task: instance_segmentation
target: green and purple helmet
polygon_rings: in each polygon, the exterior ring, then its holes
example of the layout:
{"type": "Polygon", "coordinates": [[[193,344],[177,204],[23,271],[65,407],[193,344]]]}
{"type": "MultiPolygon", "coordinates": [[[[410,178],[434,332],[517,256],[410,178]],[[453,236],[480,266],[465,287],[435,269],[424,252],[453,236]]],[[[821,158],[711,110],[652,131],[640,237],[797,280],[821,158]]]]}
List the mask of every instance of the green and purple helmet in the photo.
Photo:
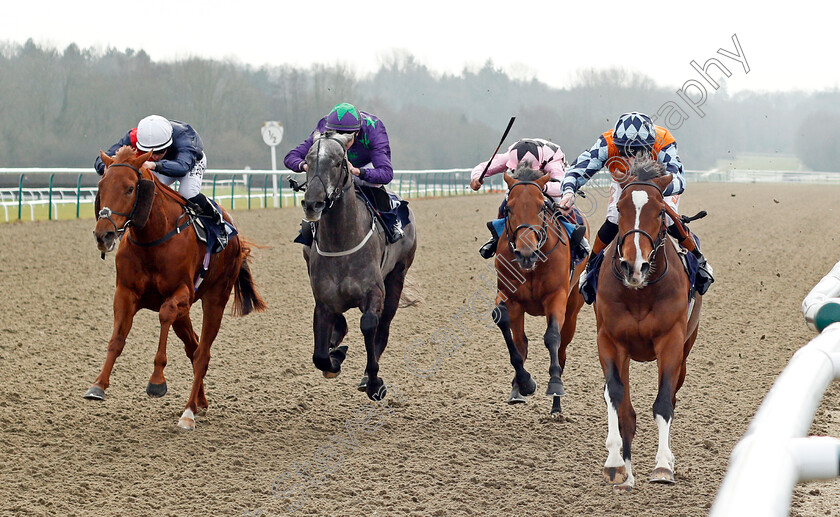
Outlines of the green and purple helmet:
{"type": "Polygon", "coordinates": [[[335,106],[326,118],[325,129],[341,132],[351,132],[361,130],[361,117],[357,109],[352,104],[346,103],[340,103],[335,106]]]}

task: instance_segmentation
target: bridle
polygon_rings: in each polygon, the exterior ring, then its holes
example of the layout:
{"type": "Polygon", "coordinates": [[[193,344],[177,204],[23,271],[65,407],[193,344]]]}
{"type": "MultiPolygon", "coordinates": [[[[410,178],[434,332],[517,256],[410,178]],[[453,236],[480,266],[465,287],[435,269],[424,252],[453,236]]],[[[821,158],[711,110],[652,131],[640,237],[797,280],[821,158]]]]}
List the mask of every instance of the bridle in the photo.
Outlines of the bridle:
{"type": "Polygon", "coordinates": [[[135,185],[135,196],[134,203],[130,212],[126,213],[118,212],[106,207],[99,208],[99,195],[97,194],[95,203],[97,208],[97,220],[106,219],[113,225],[115,232],[119,238],[122,238],[122,234],[125,233],[130,225],[135,223],[135,219],[138,215],[138,203],[141,197],[141,181],[148,181],[154,185],[153,180],[144,180],[140,171],[137,167],[127,163],[114,163],[107,168],[120,167],[127,167],[135,171],[138,177],[138,181],[135,185]],[[127,218],[122,227],[118,227],[111,217],[113,214],[127,218]]]}
{"type": "MultiPolygon", "coordinates": [[[[612,268],[614,273],[619,279],[623,278],[619,269],[616,264],[624,259],[622,252],[623,245],[626,238],[632,234],[637,233],[647,238],[651,243],[652,249],[647,258],[647,262],[652,265],[660,248],[665,244],[667,232],[666,215],[664,207],[659,213],[660,225],[659,232],[655,240],[650,234],[643,230],[636,228],[630,230],[621,235],[618,239],[612,261],[612,268]]],[[[662,189],[657,185],[653,183],[645,181],[634,181],[627,184],[622,188],[624,193],[628,187],[635,185],[655,187],[664,203],[664,195],[662,189]]],[[[658,277],[653,280],[648,280],[646,284],[651,284],[661,279],[667,273],[668,267],[667,253],[665,256],[665,267],[662,273],[658,277]]]]}
{"type": "MultiPolygon", "coordinates": [[[[516,240],[516,236],[520,230],[526,229],[530,230],[536,234],[538,239],[536,250],[541,250],[546,243],[548,238],[547,220],[550,219],[553,221],[555,217],[554,202],[552,198],[548,195],[538,183],[531,181],[519,181],[510,186],[508,193],[510,194],[515,187],[522,185],[531,185],[537,187],[541,192],[545,198],[543,205],[539,213],[543,224],[539,227],[529,224],[520,224],[515,229],[511,229],[511,218],[512,212],[507,205],[504,210],[505,222],[505,231],[508,235],[508,246],[511,253],[515,255],[517,251],[514,245],[516,240]]],[[[558,240],[552,248],[547,252],[542,252],[543,256],[551,254],[563,240],[561,236],[563,232],[554,232],[558,235],[558,240]]]]}
{"type": "Polygon", "coordinates": [[[347,157],[347,152],[344,142],[332,136],[321,136],[316,140],[317,144],[315,168],[311,177],[307,178],[302,184],[298,184],[290,179],[291,187],[296,191],[305,191],[312,180],[316,179],[321,182],[324,190],[327,194],[324,200],[326,205],[322,212],[327,212],[341,197],[343,193],[353,187],[353,183],[349,169],[347,157]],[[320,169],[319,165],[321,140],[333,140],[340,145],[343,151],[343,158],[341,164],[341,177],[339,183],[342,187],[333,189],[333,191],[329,192],[326,183],[319,173],[320,169]]]}

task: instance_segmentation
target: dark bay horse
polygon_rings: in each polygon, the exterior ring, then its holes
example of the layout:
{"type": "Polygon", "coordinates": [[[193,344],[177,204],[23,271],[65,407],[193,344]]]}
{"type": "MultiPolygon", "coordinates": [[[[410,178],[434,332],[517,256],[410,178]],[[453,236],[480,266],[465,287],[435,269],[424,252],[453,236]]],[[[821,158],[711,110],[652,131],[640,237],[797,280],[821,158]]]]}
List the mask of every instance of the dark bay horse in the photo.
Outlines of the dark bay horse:
{"type": "Polygon", "coordinates": [[[566,231],[557,219],[552,198],[544,192],[550,176],[521,163],[512,176],[506,173],[504,179],[508,186],[507,215],[505,230],[500,236],[495,263],[497,275],[497,293],[494,317],[504,337],[515,372],[509,403],[525,402],[525,397],[533,394],[538,386],[523,366],[528,354],[528,340],[524,330],[525,315],[546,316],[548,325],[543,340],[550,353],[549,381],[545,395],[553,397],[551,415],[560,415],[560,397],[565,394],[561,377],[566,362],[566,348],[574,336],[578,312],[583,304],[583,299],[577,288],[579,277],[585,266],[585,260],[573,269],[571,251],[566,231]]]}
{"type": "Polygon", "coordinates": [[[362,313],[360,325],[364,337],[367,359],[365,374],[359,386],[372,400],[380,400],[387,393],[382,379],[378,376],[379,360],[388,342],[390,325],[402,297],[406,274],[413,262],[417,244],[414,223],[405,227],[405,237],[392,244],[387,244],[386,237],[363,202],[355,194],[353,177],[349,171],[346,152],[352,136],[329,131],[324,134],[315,133],[312,146],[306,157],[308,167],[305,196],[302,202],[305,220],[319,223],[312,247],[303,249],[315,303],[313,324],[314,334],[313,364],[328,378],[336,377],[346,356],[347,345],[340,345],[347,332],[347,323],[342,313],[352,308],[359,308],[362,313]]]}
{"type": "Polygon", "coordinates": [[[671,181],[671,175],[663,175],[664,167],[649,160],[632,165],[630,181],[623,189],[618,202],[619,218],[619,238],[607,249],[598,279],[598,289],[595,305],[598,351],[605,378],[604,394],[608,415],[607,459],[604,468],[605,479],[619,491],[628,490],[635,486],[631,463],[631,445],[636,429],[636,415],[630,400],[629,361],[657,361],[659,385],[652,412],[659,430],[659,445],[651,482],[674,484],[674,457],[670,449],[670,430],[677,393],[685,379],[687,357],[697,336],[702,302],[700,295],[696,295],[692,306],[689,302],[690,284],[675,246],[666,235],[667,214],[662,192],[671,181]]]}
{"type": "MultiPolygon", "coordinates": [[[[184,208],[186,201],[176,192],[160,183],[144,165],[152,153],[137,157],[132,147],[124,146],[113,158],[100,151],[106,170],[98,185],[98,217],[94,232],[98,248],[103,254],[113,250],[118,239],[122,238],[116,256],[116,290],[114,298],[114,327],[103,368],[84,398],[102,400],[109,385],[111,372],[115,361],[122,351],[136,313],[142,308],[159,312],[161,328],[153,373],[146,388],[149,396],[162,397],[167,391],[163,370],[167,362],[166,345],[170,326],[184,343],[186,354],[193,364],[194,376],[191,392],[179,422],[180,427],[192,430],[195,426],[195,413],[208,407],[203,382],[209,363],[211,345],[219,330],[224,310],[233,289],[235,294],[232,313],[241,315],[264,310],[266,305],[256,291],[248,263],[250,248],[238,235],[232,237],[224,250],[211,256],[207,274],[196,291],[194,287],[198,271],[205,255],[205,245],[197,241],[194,229],[184,208]],[[203,318],[200,340],[194,331],[190,318],[190,307],[198,299],[202,300],[203,318]]],[[[225,213],[225,219],[231,221],[230,216],[225,213]]]]}

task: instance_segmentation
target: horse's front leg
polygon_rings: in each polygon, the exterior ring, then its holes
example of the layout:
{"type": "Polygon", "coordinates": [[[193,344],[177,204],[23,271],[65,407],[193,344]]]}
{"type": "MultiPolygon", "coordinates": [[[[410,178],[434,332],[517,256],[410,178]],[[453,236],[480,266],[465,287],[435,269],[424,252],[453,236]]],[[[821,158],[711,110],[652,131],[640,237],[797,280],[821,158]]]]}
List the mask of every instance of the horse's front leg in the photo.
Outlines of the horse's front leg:
{"type": "MultiPolygon", "coordinates": [[[[314,343],[313,362],[316,367],[323,372],[324,378],[336,378],[341,373],[341,365],[346,355],[347,346],[338,346],[343,338],[341,331],[333,337],[333,331],[342,316],[333,312],[324,303],[316,302],[313,319],[314,343]],[[335,342],[334,350],[330,350],[335,342]]],[[[346,320],[344,326],[344,333],[346,333],[346,320]]]]}
{"type": "Polygon", "coordinates": [[[123,350],[127,336],[131,329],[134,317],[139,308],[138,303],[139,299],[135,292],[122,285],[117,285],[113,304],[114,314],[114,326],[107,350],[106,360],[99,375],[89,390],[85,393],[84,398],[94,400],[104,400],[105,392],[110,382],[110,376],[115,362],[123,350]]]}
{"type": "Polygon", "coordinates": [[[565,393],[561,377],[565,366],[567,341],[563,341],[561,331],[565,324],[566,308],[568,296],[566,290],[561,289],[545,302],[545,311],[547,315],[547,327],[544,337],[544,342],[549,352],[550,360],[549,373],[550,377],[545,396],[553,396],[551,414],[555,415],[561,413],[560,399],[565,393]]]}
{"type": "Polygon", "coordinates": [[[675,484],[674,471],[675,464],[674,456],[670,448],[670,429],[673,418],[676,392],[684,377],[684,371],[685,359],[683,353],[683,345],[685,341],[685,333],[683,329],[677,328],[667,334],[656,339],[653,343],[657,358],[659,381],[658,394],[653,406],[653,415],[658,428],[658,435],[659,443],[656,458],[656,463],[650,479],[651,482],[675,484]]]}
{"type": "Polygon", "coordinates": [[[537,387],[536,383],[524,367],[524,363],[527,358],[528,346],[528,341],[524,331],[524,311],[519,303],[512,301],[509,306],[503,301],[497,299],[497,305],[495,309],[497,318],[497,323],[503,335],[509,352],[510,360],[515,372],[512,382],[512,390],[508,402],[512,404],[526,402],[525,397],[533,394],[537,387]]]}
{"type": "Polygon", "coordinates": [[[636,415],[630,400],[629,373],[629,357],[626,350],[612,341],[603,330],[599,330],[597,339],[599,356],[605,378],[604,396],[608,415],[608,434],[605,444],[608,454],[603,471],[604,478],[618,491],[629,491],[634,485],[631,458],[631,444],[636,430],[636,415]]]}
{"type": "Polygon", "coordinates": [[[360,307],[363,312],[360,323],[361,330],[364,336],[367,360],[365,378],[362,382],[365,386],[365,392],[371,400],[378,401],[383,399],[386,393],[383,380],[378,375],[379,370],[376,335],[384,305],[384,296],[383,287],[375,286],[368,294],[365,300],[360,307]]]}
{"type": "MultiPolygon", "coordinates": [[[[201,334],[198,346],[193,357],[193,372],[194,376],[190,394],[183,413],[179,421],[179,427],[186,429],[195,429],[195,415],[202,403],[207,408],[207,402],[203,395],[203,380],[207,372],[211,355],[210,350],[220,328],[226,305],[230,295],[230,287],[221,285],[213,292],[207,292],[201,297],[203,314],[201,334]]],[[[189,311],[188,305],[185,311],[189,311]]]]}

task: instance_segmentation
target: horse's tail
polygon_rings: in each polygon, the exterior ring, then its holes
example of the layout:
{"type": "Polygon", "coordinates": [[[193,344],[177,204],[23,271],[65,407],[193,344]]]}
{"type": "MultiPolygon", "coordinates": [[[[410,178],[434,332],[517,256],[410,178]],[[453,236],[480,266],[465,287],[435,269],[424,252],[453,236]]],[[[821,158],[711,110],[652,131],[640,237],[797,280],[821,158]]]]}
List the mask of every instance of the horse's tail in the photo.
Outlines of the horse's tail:
{"type": "Polygon", "coordinates": [[[234,304],[232,310],[232,315],[237,316],[244,316],[254,311],[261,312],[268,308],[265,302],[258,293],[255,286],[248,262],[253,244],[245,240],[240,237],[240,255],[242,260],[237,279],[234,285],[234,304]]]}
{"type": "Polygon", "coordinates": [[[422,299],[420,292],[419,286],[409,278],[407,276],[404,282],[403,289],[400,296],[400,300],[398,306],[399,308],[412,307],[421,303],[422,299]]]}

